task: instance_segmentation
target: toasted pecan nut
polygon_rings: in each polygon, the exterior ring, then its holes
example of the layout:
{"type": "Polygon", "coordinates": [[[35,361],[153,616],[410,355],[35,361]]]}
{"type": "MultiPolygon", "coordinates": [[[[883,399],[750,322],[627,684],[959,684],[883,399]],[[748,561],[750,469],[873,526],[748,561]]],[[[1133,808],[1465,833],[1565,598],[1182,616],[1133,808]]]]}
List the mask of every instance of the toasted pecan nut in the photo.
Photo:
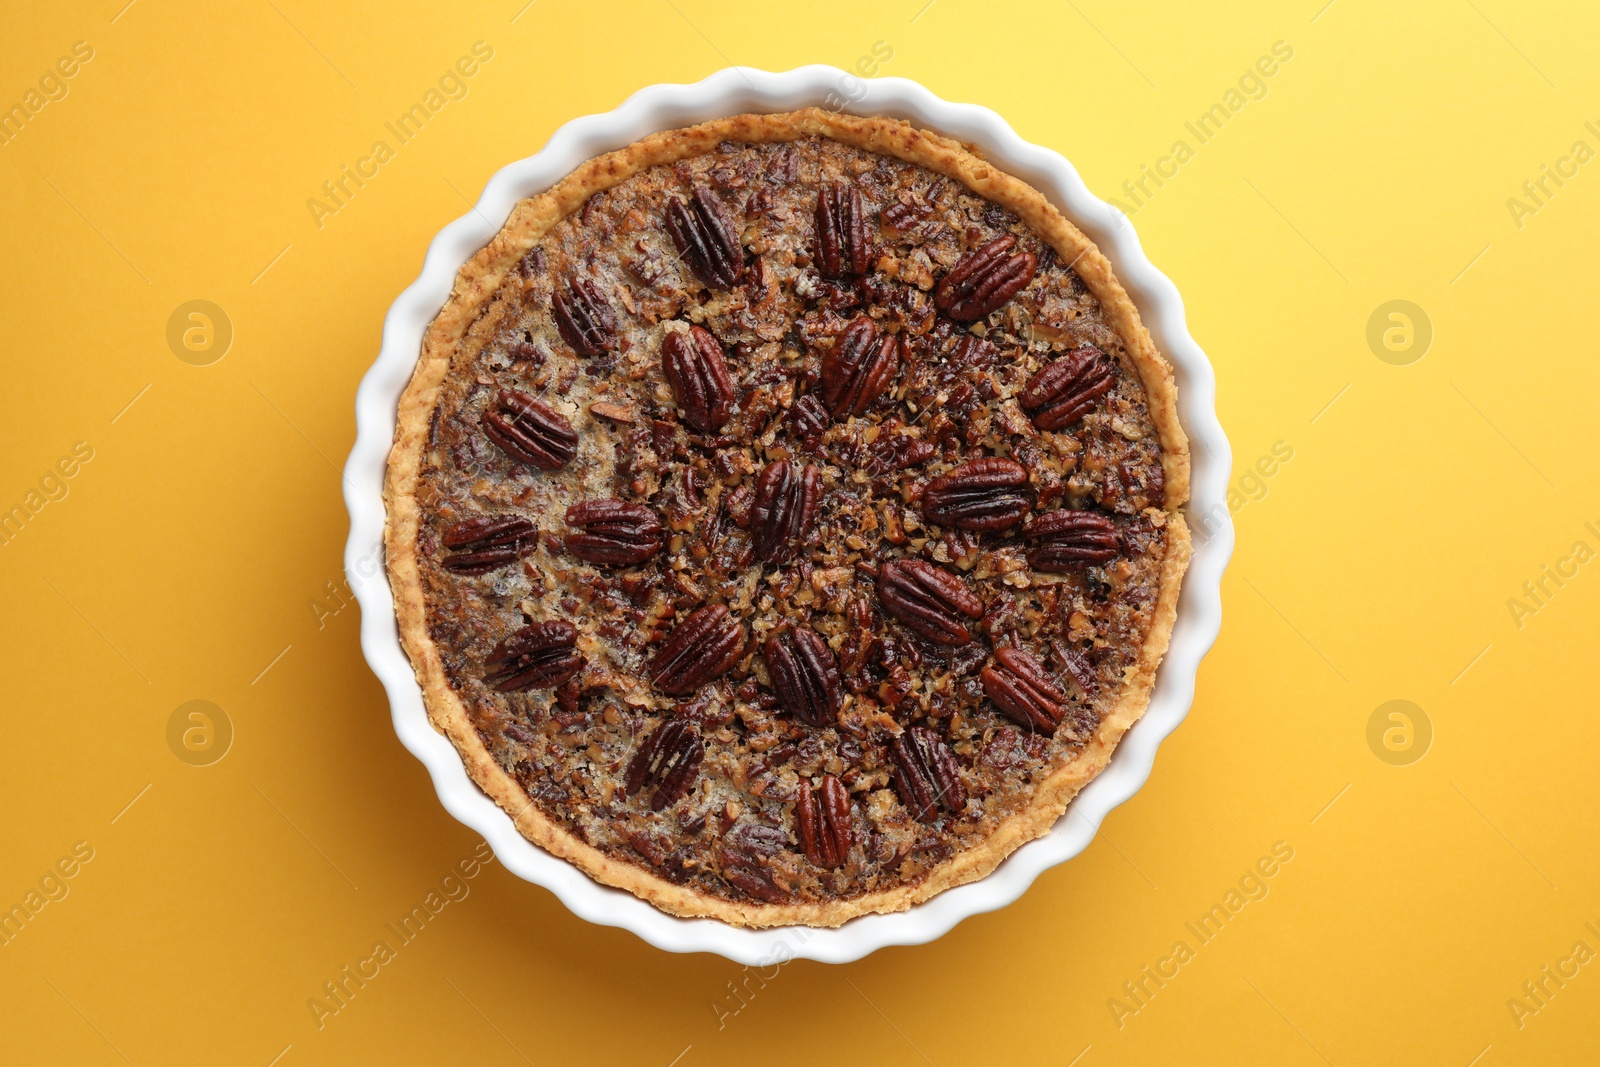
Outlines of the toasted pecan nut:
{"type": "Polygon", "coordinates": [[[470,576],[480,575],[530,554],[536,549],[538,532],[533,522],[520,516],[475,516],[453,524],[444,533],[441,540],[446,548],[455,550],[440,562],[444,568],[454,573],[470,576]]]}
{"type": "Polygon", "coordinates": [[[577,630],[571,623],[564,620],[549,620],[528,625],[507,637],[492,650],[485,663],[487,670],[483,680],[501,692],[513,692],[536,688],[553,688],[568,680],[584,666],[584,658],[575,649],[577,630]]]}
{"type": "Polygon", "coordinates": [[[693,785],[704,756],[704,746],[695,726],[683,720],[675,719],[661,723],[639,746],[625,773],[624,793],[630,797],[647,787],[654,789],[649,803],[652,811],[659,811],[685,796],[693,785]]]}
{"type": "Polygon", "coordinates": [[[1051,651],[1079,688],[1087,695],[1094,694],[1097,687],[1093,668],[1083,653],[1059,638],[1050,642],[1051,651]]]}
{"type": "Polygon", "coordinates": [[[1028,471],[1014,460],[1003,457],[984,457],[964,463],[927,484],[922,495],[922,512],[929,521],[943,526],[986,532],[1003,530],[1020,523],[1032,506],[1034,495],[1028,484],[1028,471]]]}
{"type": "Polygon", "coordinates": [[[1028,562],[1034,569],[1052,573],[1064,573],[1081,563],[1103,564],[1115,558],[1121,552],[1116,522],[1098,513],[1085,510],[1057,510],[1034,517],[1025,524],[1022,536],[1030,542],[1026,552],[1028,562]]]}
{"type": "Polygon", "coordinates": [[[893,560],[880,567],[877,588],[879,601],[887,612],[912,630],[938,644],[956,646],[970,642],[973,636],[962,619],[978,619],[984,614],[984,604],[958,576],[935,565],[919,560],[893,560]]]}
{"type": "Polygon", "coordinates": [[[823,359],[821,367],[821,382],[824,401],[833,416],[862,415],[891,385],[901,363],[901,345],[897,335],[880,333],[877,325],[869,316],[861,315],[853,319],[837,338],[833,347],[823,359]]]}
{"type": "Polygon", "coordinates": [[[650,673],[652,684],[667,695],[687,696],[703,685],[719,677],[734,665],[743,653],[746,641],[744,628],[738,619],[730,615],[725,604],[702,606],[676,626],[653,659],[650,673]]]}
{"type": "Polygon", "coordinates": [[[815,215],[816,237],[815,259],[820,275],[829,278],[864,275],[867,271],[870,246],[866,225],[866,218],[859,191],[854,185],[836,182],[823,188],[819,193],[815,215]]]}
{"type": "Polygon", "coordinates": [[[605,296],[592,279],[569,279],[563,287],[557,289],[552,301],[552,316],[560,335],[577,354],[584,357],[595,357],[617,348],[616,316],[605,296]]]}
{"type": "Polygon", "coordinates": [[[985,317],[1003,305],[1030,283],[1036,271],[1037,259],[1031,252],[1015,251],[1016,236],[1005,235],[965,254],[935,288],[935,306],[949,318],[969,324],[985,317]]]}
{"type": "Polygon", "coordinates": [[[669,386],[688,423],[703,432],[714,433],[724,425],[730,416],[735,393],[721,344],[710,332],[697,325],[688,330],[668,333],[662,343],[662,370],[669,386]]]}
{"type": "Polygon", "coordinates": [[[851,808],[848,792],[836,776],[828,773],[815,791],[808,781],[802,781],[797,794],[796,827],[802,850],[809,861],[817,866],[830,869],[840,866],[847,860],[853,839],[851,808]]]}
{"type": "Polygon", "coordinates": [[[1003,712],[1021,725],[1042,733],[1053,733],[1065,712],[1069,698],[1055,683],[1041,663],[1023,648],[1009,646],[995,650],[994,663],[984,668],[979,676],[986,695],[1003,712]]]}
{"type": "Polygon", "coordinates": [[[842,682],[835,656],[824,640],[808,626],[798,628],[769,638],[762,649],[774,692],[784,710],[807,725],[817,728],[834,725],[843,700],[842,682]]]}
{"type": "Polygon", "coordinates": [[[820,495],[819,469],[811,463],[801,467],[784,458],[767,465],[758,479],[755,496],[748,523],[753,539],[757,558],[768,563],[779,563],[789,558],[810,533],[820,495]]]}
{"type": "Polygon", "coordinates": [[[699,280],[709,287],[728,289],[737,284],[745,269],[745,258],[738,231],[725,205],[717,193],[703,186],[695,188],[689,202],[673,199],[667,207],[666,226],[679,255],[699,280]]]}
{"type": "Polygon", "coordinates": [[[938,450],[932,443],[924,438],[900,432],[881,432],[871,447],[870,454],[865,466],[869,476],[880,477],[898,471],[922,465],[934,457],[938,450]]]}
{"type": "Polygon", "coordinates": [[[771,903],[781,903],[788,895],[788,888],[778,883],[773,867],[778,856],[787,849],[787,837],[780,828],[760,823],[742,822],[729,829],[718,855],[722,867],[721,876],[730,884],[749,896],[771,903]]]}
{"type": "Polygon", "coordinates": [[[564,543],[568,553],[592,563],[626,565],[639,563],[654,556],[662,547],[663,525],[654,511],[646,505],[611,499],[602,499],[581,502],[568,508],[565,514],[566,524],[574,530],[565,536],[564,543]]]}
{"type": "Polygon", "coordinates": [[[1038,429],[1048,431],[1058,430],[1080,419],[1092,409],[1093,401],[1110,390],[1115,382],[1115,372],[1111,363],[1097,347],[1086,345],[1074,349],[1045,367],[1034,375],[1018,399],[1022,408],[1030,413],[1033,423],[1038,429]]]}
{"type": "Polygon", "coordinates": [[[785,419],[785,423],[791,432],[808,448],[814,448],[826,430],[829,420],[828,413],[815,394],[808,393],[798,398],[789,411],[785,419]]]}
{"type": "Polygon", "coordinates": [[[890,748],[893,765],[892,782],[897,793],[914,818],[923,823],[931,823],[937,819],[939,811],[956,812],[965,807],[967,796],[954,756],[941,738],[931,729],[917,726],[910,728],[895,739],[890,748]]]}
{"type": "Polygon", "coordinates": [[[546,403],[520,391],[504,388],[499,395],[500,410],[485,413],[481,422],[485,435],[504,452],[513,458],[543,470],[556,470],[566,465],[576,453],[578,436],[566,419],[546,403]]]}

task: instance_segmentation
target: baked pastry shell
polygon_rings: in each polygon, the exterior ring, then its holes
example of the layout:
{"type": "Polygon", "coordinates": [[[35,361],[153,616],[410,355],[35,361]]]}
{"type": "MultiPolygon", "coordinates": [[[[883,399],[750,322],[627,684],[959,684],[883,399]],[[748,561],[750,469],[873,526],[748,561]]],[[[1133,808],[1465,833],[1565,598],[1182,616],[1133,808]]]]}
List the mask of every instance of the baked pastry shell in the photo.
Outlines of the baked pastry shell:
{"type": "MultiPolygon", "coordinates": [[[[358,437],[346,467],[345,490],[352,523],[345,568],[362,610],[362,651],[387,690],[397,735],[428,768],[446,810],[483,835],[508,869],[553,891],[573,912],[591,921],[628,928],[652,944],[673,951],[711,951],[746,964],[763,965],[789,958],[850,962],[886,945],[925,943],[967,917],[1016,900],[1040,872],[1083,851],[1108,810],[1130,797],[1148,776],[1157,746],[1188,712],[1198,663],[1220,626],[1219,582],[1233,543],[1225,496],[1231,454],[1213,409],[1214,379],[1209,363],[1187,332],[1178,292],[1148,261],[1127,218],[1090,194],[1070,164],[1058,154],[1023,141],[992,111],[971,105],[950,104],[905,78],[863,81],[833,67],[812,66],[780,74],[731,67],[693,85],[659,85],[640,91],[614,112],[578,119],[559,129],[541,151],[496,173],[475,209],[443,230],[431,245],[420,277],[397,299],[386,318],[382,351],[357,392],[358,437]],[[592,159],[658,133],[729,116],[821,107],[816,123],[894,139],[895,128],[886,123],[857,123],[850,116],[901,119],[951,139],[953,152],[971,151],[1039,192],[1098,246],[1177,383],[1176,425],[1162,431],[1174,459],[1188,437],[1192,458],[1187,481],[1169,459],[1170,501],[1187,483],[1193,555],[1170,621],[1170,642],[1145,700],[1109,717],[1095,743],[1111,754],[1085,763],[1075,781],[1060,783],[1063,796],[1076,795],[1064,816],[1015,830],[1027,844],[992,838],[994,857],[976,856],[919,902],[919,892],[886,904],[906,910],[861,915],[833,928],[738,925],[830,922],[834,917],[751,908],[748,916],[732,904],[725,918],[677,918],[638,897],[593,880],[575,865],[527,841],[507,813],[475,785],[457,748],[431,724],[420,684],[399,641],[409,590],[402,561],[391,589],[383,547],[386,469],[401,407],[431,325],[459,285],[493,287],[499,279],[471,269],[523,200],[550,189],[592,159]]],[[[624,885],[640,869],[617,863],[624,870],[596,872],[624,885]]],[[[1161,378],[1144,375],[1154,411],[1160,404],[1161,378]]],[[[476,733],[455,737],[469,755],[476,733]]],[[[772,129],[758,118],[746,133],[772,129]]],[[[453,724],[436,709],[435,718],[445,730],[453,724]]]]}

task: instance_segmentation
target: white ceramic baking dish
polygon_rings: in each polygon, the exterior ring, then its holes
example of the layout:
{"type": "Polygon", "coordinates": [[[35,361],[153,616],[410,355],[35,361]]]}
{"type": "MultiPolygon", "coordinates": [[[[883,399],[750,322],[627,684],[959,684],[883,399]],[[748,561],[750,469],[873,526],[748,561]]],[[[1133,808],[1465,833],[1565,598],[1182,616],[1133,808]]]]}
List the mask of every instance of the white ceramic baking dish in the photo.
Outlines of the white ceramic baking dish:
{"type": "Polygon", "coordinates": [[[1150,774],[1158,744],[1186,717],[1199,663],[1220,630],[1220,581],[1234,542],[1225,499],[1231,451],[1215,414],[1213,368],[1187,331],[1181,298],[1172,283],[1149,263],[1127,218],[1090,193],[1072,165],[1058,153],[1022,140],[998,114],[980,106],[945,102],[917,83],[896,77],[865,81],[836,68],[816,65],[781,73],[729,67],[693,85],[656,85],[639,91],[610,113],[579,118],[559,128],[540,152],[505,167],[491,179],[474,209],[444,228],[430,244],[420,277],[399,296],[387,314],[380,353],[356,393],[357,438],[345,468],[345,496],[352,523],[344,562],[361,608],[361,643],[367,661],[387,690],[397,736],[428,769],[445,809],[485,838],[508,870],[555,893],[570,910],[590,922],[623,927],[665,951],[710,951],[745,964],[765,966],[793,957],[847,963],[888,945],[922,944],[939,937],[965,918],[1010,904],[1046,869],[1081,853],[1110,809],[1132,797],[1150,774]],[[673,918],[625,892],[604,886],[525,840],[502,811],[470,781],[452,744],[431,727],[411,667],[399,644],[390,588],[382,567],[383,479],[400,397],[419,355],[424,332],[447,298],[458,269],[497,232],[518,200],[543,190],[591,157],[626,145],[648,134],[737,113],[785,111],[811,105],[896,117],[976,145],[996,164],[1045,192],[1104,251],[1177,374],[1180,416],[1194,452],[1190,519],[1196,548],[1184,582],[1174,631],[1148,710],[1121,742],[1105,771],[1081,792],[1049,834],[1019,849],[986,878],[939,895],[903,913],[860,917],[837,929],[740,929],[715,920],[673,918]]]}

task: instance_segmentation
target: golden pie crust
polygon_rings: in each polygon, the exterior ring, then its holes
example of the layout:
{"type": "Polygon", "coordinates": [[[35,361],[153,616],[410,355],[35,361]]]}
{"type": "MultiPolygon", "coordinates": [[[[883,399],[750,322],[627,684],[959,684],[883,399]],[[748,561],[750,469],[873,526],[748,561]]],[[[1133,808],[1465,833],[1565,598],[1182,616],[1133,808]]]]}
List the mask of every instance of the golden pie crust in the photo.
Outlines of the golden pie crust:
{"type": "Polygon", "coordinates": [[[1190,556],[1190,538],[1181,510],[1189,496],[1189,445],[1178,420],[1173,372],[1144,329],[1136,308],[1096,246],[1039,191],[986,161],[978,149],[896,120],[839,114],[812,108],[781,114],[743,114],[656,134],[585,163],[547,191],[519,202],[501,231],[461,269],[447,303],[427,330],[417,367],[399,402],[396,433],[385,482],[387,563],[403,647],[411,660],[432,724],[457,748],[472,779],[509,814],[524,837],[609,886],[625,889],[664,911],[680,916],[713,917],[745,928],[800,924],[832,928],[860,915],[902,911],[953,887],[985,877],[1016,848],[1048,832],[1074,796],[1105,767],[1122,734],[1144,713],[1174,623],[1180,584],[1190,556]],[[431,422],[454,357],[477,352],[489,338],[480,316],[505,277],[552,226],[581,207],[588,198],[647,168],[711,152],[723,141],[759,143],[792,141],[816,135],[927,168],[1012,211],[1071,266],[1100,304],[1138,371],[1162,449],[1167,547],[1156,601],[1142,650],[1124,676],[1120,697],[1076,756],[1036,785],[1029,807],[1001,823],[994,833],[935,867],[919,882],[846,899],[784,904],[727,900],[669,880],[599,851],[541,813],[520,784],[495,762],[450,684],[429,628],[418,561],[419,508],[416,493],[431,422]]]}

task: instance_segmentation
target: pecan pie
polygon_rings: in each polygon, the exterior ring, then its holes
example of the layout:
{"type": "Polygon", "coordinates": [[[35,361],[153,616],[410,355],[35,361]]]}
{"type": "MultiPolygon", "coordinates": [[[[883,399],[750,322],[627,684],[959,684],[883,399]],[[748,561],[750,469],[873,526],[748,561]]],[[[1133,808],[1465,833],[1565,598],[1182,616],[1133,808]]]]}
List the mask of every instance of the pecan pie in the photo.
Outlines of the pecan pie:
{"type": "Polygon", "coordinates": [[[896,911],[986,874],[1018,846],[1046,832],[1143,711],[1169,636],[1190,544],[1183,518],[1190,469],[1170,372],[1100,251],[1039,193],[960,144],[900,122],[812,111],[739,116],[655,135],[584,165],[545,193],[521,202],[499,234],[463,268],[402,399],[388,475],[388,561],[401,630],[433,723],[455,743],[473,777],[539,846],[667,911],[748,925],[836,925],[862,913],[896,911]]]}

